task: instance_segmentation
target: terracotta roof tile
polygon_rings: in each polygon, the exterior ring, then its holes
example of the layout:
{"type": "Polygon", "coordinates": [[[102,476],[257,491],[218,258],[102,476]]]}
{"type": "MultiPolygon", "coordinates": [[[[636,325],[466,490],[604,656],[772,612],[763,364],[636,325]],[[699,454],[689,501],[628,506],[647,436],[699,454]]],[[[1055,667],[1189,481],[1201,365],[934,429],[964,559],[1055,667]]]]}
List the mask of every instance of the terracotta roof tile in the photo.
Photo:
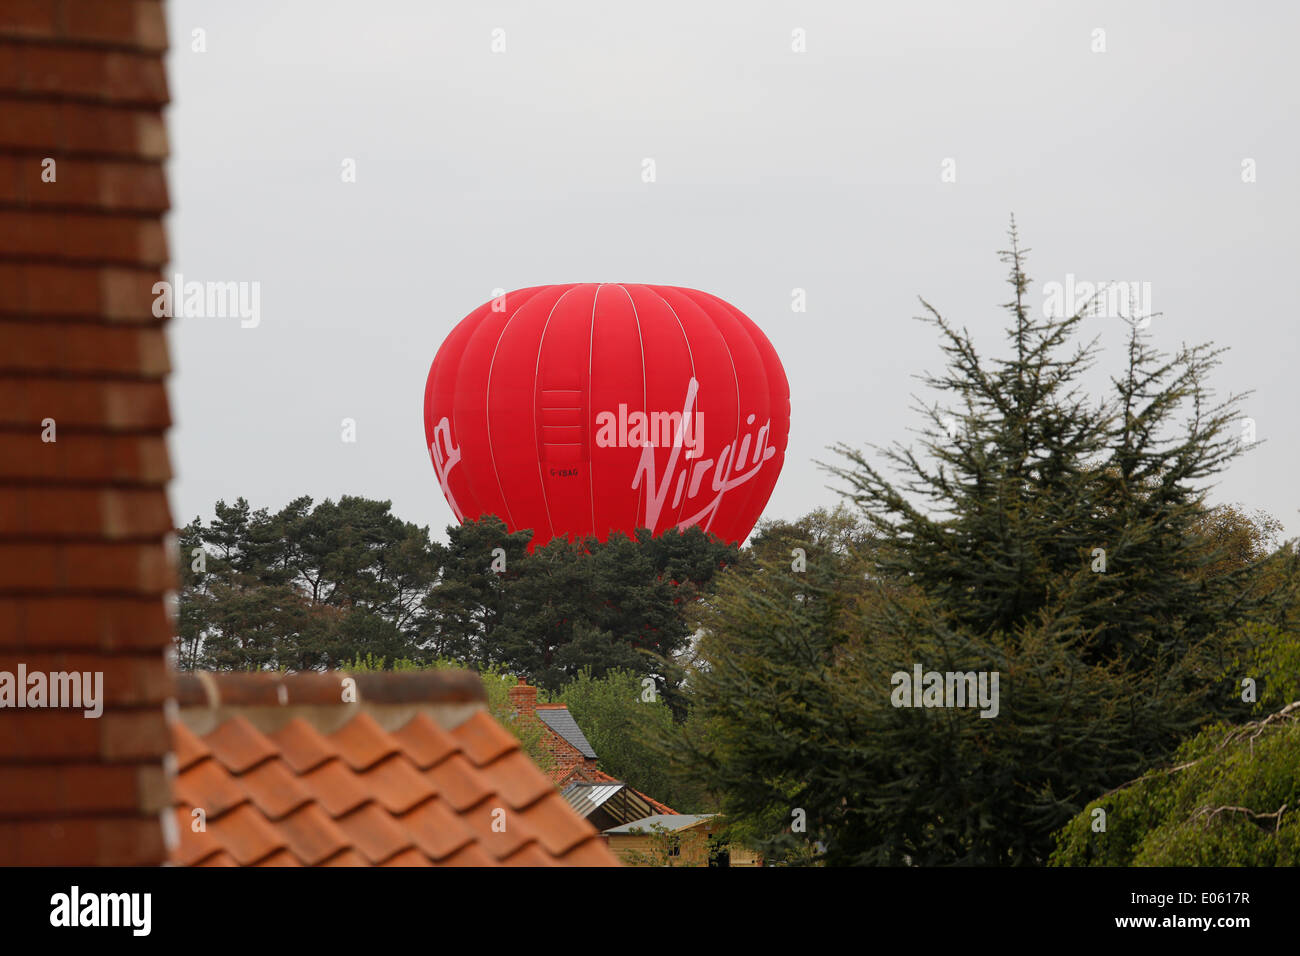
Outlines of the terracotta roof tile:
{"type": "Polygon", "coordinates": [[[440,866],[484,867],[497,865],[497,861],[475,843],[471,843],[444,860],[438,862],[440,866]]]}
{"type": "Polygon", "coordinates": [[[284,759],[296,773],[303,774],[331,759],[338,757],[339,752],[324,736],[303,718],[295,718],[268,737],[279,747],[284,759]]]}
{"type": "Polygon", "coordinates": [[[386,757],[401,751],[400,745],[379,726],[369,714],[361,712],[331,737],[342,758],[355,770],[362,771],[374,765],[386,757]]]}
{"type": "Polygon", "coordinates": [[[302,865],[294,855],[286,850],[281,850],[264,859],[259,861],[254,865],[260,867],[301,867],[302,865]]]}
{"type": "Polygon", "coordinates": [[[540,867],[546,867],[558,865],[555,859],[541,848],[537,842],[530,842],[515,853],[503,860],[503,864],[509,866],[540,867]]]}
{"type": "Polygon", "coordinates": [[[203,864],[212,857],[219,854],[226,855],[221,843],[205,829],[198,831],[194,829],[195,818],[190,805],[183,804],[174,810],[179,840],[178,846],[173,849],[171,855],[173,861],[182,865],[190,866],[203,864]]]}
{"type": "Polygon", "coordinates": [[[475,834],[444,801],[435,798],[422,804],[400,818],[401,822],[409,831],[417,847],[435,861],[442,860],[474,841],[475,834]]]}
{"type": "Polygon", "coordinates": [[[222,851],[217,854],[192,865],[207,867],[238,867],[239,863],[228,853],[222,851]]]}
{"type": "Polygon", "coordinates": [[[611,852],[601,837],[594,837],[579,844],[559,858],[559,863],[563,865],[587,867],[597,867],[610,865],[607,862],[611,852]]]}
{"type": "Polygon", "coordinates": [[[336,817],[348,813],[371,799],[361,783],[361,779],[339,759],[331,759],[301,778],[304,784],[326,810],[336,817]]]}
{"type": "Polygon", "coordinates": [[[308,803],[276,823],[276,827],[286,838],[289,848],[298,859],[309,865],[317,864],[334,855],[353,846],[354,842],[318,804],[308,803]]]}
{"type": "Polygon", "coordinates": [[[419,772],[411,761],[403,754],[398,753],[383,760],[366,771],[359,782],[361,787],[373,796],[386,810],[395,815],[404,813],[416,805],[433,797],[438,792],[419,772]]]}
{"type": "Polygon", "coordinates": [[[178,800],[192,807],[201,808],[207,816],[217,817],[250,799],[249,791],[237,781],[213,758],[200,761],[178,776],[174,785],[174,794],[178,800]]]}
{"type": "Polygon", "coordinates": [[[375,804],[370,803],[338,819],[338,825],[363,855],[373,863],[379,863],[411,846],[412,841],[404,830],[394,819],[375,804]]]}
{"type": "Polygon", "coordinates": [[[425,771],[425,777],[436,787],[439,794],[458,812],[464,811],[480,803],[492,794],[494,788],[487,778],[463,754],[457,753],[441,763],[425,771]]]}
{"type": "Polygon", "coordinates": [[[531,842],[539,842],[540,834],[526,822],[519,812],[503,805],[504,801],[488,800],[461,817],[475,830],[478,844],[498,860],[503,860],[531,842]]]}
{"type": "Polygon", "coordinates": [[[217,818],[209,817],[206,822],[207,829],[241,865],[251,865],[286,847],[286,838],[249,802],[217,818]]]}
{"type": "Polygon", "coordinates": [[[274,759],[264,762],[240,777],[240,783],[247,791],[253,802],[268,818],[275,820],[286,816],[298,808],[313,801],[312,795],[283,760],[274,759]]]}
{"type": "Polygon", "coordinates": [[[279,751],[275,745],[240,715],[224,722],[213,732],[207,735],[204,739],[216,758],[232,773],[241,774],[261,762],[277,755],[279,751]]]}
{"type": "Polygon", "coordinates": [[[476,765],[481,767],[519,747],[519,741],[492,718],[486,710],[480,710],[453,731],[463,750],[476,765]]]}
{"type": "Polygon", "coordinates": [[[426,769],[438,763],[459,749],[459,742],[449,733],[424,714],[418,714],[401,728],[392,732],[392,736],[401,744],[405,752],[420,769],[426,769]]]}
{"type": "Polygon", "coordinates": [[[386,867],[429,867],[434,865],[430,860],[416,849],[409,849],[380,864],[386,867]]]}
{"type": "Polygon", "coordinates": [[[319,865],[331,867],[367,867],[371,864],[362,856],[350,847],[324,861],[319,865]]]}
{"type": "Polygon", "coordinates": [[[508,803],[517,808],[525,808],[555,790],[546,778],[538,773],[538,769],[522,750],[516,749],[483,768],[482,772],[491,779],[497,790],[508,803]]]}
{"type": "Polygon", "coordinates": [[[540,840],[544,848],[554,855],[561,856],[574,848],[586,839],[598,838],[597,831],[589,822],[575,814],[558,792],[553,792],[522,812],[524,818],[540,835],[540,840]]]}
{"type": "Polygon", "coordinates": [[[249,675],[181,675],[177,682],[182,703],[172,727],[178,770],[174,791],[179,839],[170,859],[183,865],[466,866],[618,865],[590,824],[578,817],[521,749],[519,741],[490,717],[473,685],[463,675],[410,681],[403,672],[358,680],[362,703],[345,705],[330,688],[339,686],[339,675],[310,675],[310,683],[297,688],[294,675],[248,680],[249,675]],[[206,812],[206,830],[193,832],[191,810],[197,806],[206,812]],[[419,694],[434,695],[421,704],[419,694]],[[200,738],[191,728],[205,728],[200,738]]]}
{"type": "Polygon", "coordinates": [[[177,770],[183,772],[199,760],[210,757],[212,752],[200,738],[182,724],[178,722],[171,725],[173,749],[177,762],[177,770]]]}

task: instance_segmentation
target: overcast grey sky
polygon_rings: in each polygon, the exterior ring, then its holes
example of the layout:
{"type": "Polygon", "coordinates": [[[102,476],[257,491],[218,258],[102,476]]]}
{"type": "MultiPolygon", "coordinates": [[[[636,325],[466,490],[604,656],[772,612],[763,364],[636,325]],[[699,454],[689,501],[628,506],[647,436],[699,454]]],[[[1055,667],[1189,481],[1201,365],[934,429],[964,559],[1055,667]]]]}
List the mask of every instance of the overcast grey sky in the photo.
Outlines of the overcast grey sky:
{"type": "MultiPolygon", "coordinates": [[[[1299,5],[1291,3],[853,3],[847,2],[431,3],[426,0],[171,0],[171,268],[189,280],[260,282],[260,323],[246,329],[237,318],[178,318],[172,323],[173,511],[179,524],[241,495],[275,510],[297,495],[390,498],[398,516],[441,530],[453,521],[425,450],[421,406],[426,373],[445,335],[496,289],[569,282],[644,282],[701,288],[732,302],[761,326],[781,356],[791,385],[792,423],[785,467],[764,516],[792,518],[837,500],[815,463],[836,440],[861,445],[908,439],[916,374],[941,367],[934,331],[914,320],[920,294],[991,349],[1000,344],[1009,289],[997,256],[1013,211],[1027,246],[1036,310],[1049,282],[1122,280],[1150,283],[1153,343],[1166,349],[1210,339],[1230,348],[1214,381],[1222,392],[1255,390],[1245,406],[1261,442],[1224,476],[1213,498],[1268,510],[1299,535],[1296,294],[1300,153],[1299,5]],[[341,441],[341,419],[356,419],[356,443],[341,441]],[[794,288],[806,289],[807,312],[791,311],[794,288]],[[642,182],[643,159],[655,160],[657,181],[642,182]],[[342,182],[343,160],[355,159],[356,182],[342,182]]],[[[1119,318],[1089,318],[1112,364],[1121,358],[1125,329],[1119,318]]]]}

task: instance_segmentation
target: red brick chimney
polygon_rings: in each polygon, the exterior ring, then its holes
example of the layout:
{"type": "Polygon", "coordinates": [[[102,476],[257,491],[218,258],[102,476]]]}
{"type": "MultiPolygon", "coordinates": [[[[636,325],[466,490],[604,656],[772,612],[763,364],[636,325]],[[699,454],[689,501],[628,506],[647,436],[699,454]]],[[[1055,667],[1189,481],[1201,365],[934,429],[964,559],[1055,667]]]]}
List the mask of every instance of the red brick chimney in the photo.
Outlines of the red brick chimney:
{"type": "Polygon", "coordinates": [[[518,684],[508,689],[508,694],[513,711],[519,715],[522,721],[536,721],[537,688],[527,684],[525,678],[521,676],[518,680],[518,684]]]}
{"type": "Polygon", "coordinates": [[[160,0],[29,0],[0,4],[0,340],[0,621],[0,672],[102,674],[102,715],[62,706],[2,711],[0,725],[0,865],[155,865],[165,860],[163,812],[171,802],[164,755],[171,749],[163,703],[174,694],[164,655],[174,633],[164,596],[176,586],[166,485],[170,475],[165,437],[170,421],[165,381],[169,369],[163,319],[153,314],[154,287],[168,258],[162,220],[168,206],[163,164],[167,154],[164,10],[160,0]]]}

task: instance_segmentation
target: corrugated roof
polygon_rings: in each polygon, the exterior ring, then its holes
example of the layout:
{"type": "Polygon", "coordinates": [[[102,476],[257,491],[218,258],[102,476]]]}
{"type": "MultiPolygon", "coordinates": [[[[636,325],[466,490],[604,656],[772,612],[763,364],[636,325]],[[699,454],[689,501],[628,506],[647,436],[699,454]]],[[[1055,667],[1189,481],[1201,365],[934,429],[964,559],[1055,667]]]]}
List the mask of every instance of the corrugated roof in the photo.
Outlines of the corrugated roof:
{"type": "MultiPolygon", "coordinates": [[[[607,783],[612,784],[621,782],[614,777],[598,769],[581,766],[572,768],[563,774],[557,783],[563,792],[571,783],[585,783],[592,784],[607,783]]],[[[644,815],[659,814],[677,815],[677,811],[671,807],[634,788],[627,788],[645,800],[649,807],[644,815]]]]}
{"type": "Polygon", "coordinates": [[[394,673],[355,675],[356,703],[342,703],[342,674],[185,674],[177,679],[178,716],[171,725],[177,766],[172,862],[183,865],[470,866],[618,865],[591,824],[577,815],[522,750],[516,738],[494,721],[482,704],[483,690],[475,675],[460,672],[394,673]],[[192,825],[201,815],[205,827],[196,833],[192,825]]]}
{"type": "Polygon", "coordinates": [[[553,730],[585,756],[589,758],[597,758],[596,753],[566,706],[551,706],[539,705],[536,711],[537,716],[553,730]]]}
{"type": "Polygon", "coordinates": [[[714,814],[656,814],[616,827],[605,830],[605,834],[628,834],[636,830],[650,831],[656,826],[660,826],[669,831],[677,831],[688,828],[716,815],[714,814]]]}
{"type": "Polygon", "coordinates": [[[582,817],[587,818],[598,808],[603,807],[606,813],[615,820],[629,821],[643,818],[656,812],[656,807],[640,792],[620,782],[594,784],[578,781],[565,787],[561,794],[565,801],[582,817]]]}

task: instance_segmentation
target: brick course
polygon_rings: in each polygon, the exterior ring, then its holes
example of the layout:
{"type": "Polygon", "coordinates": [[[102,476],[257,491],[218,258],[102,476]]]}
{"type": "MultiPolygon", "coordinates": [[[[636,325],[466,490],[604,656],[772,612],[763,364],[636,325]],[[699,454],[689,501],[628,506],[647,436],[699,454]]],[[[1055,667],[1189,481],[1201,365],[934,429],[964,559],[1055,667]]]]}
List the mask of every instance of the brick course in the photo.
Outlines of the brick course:
{"type": "Polygon", "coordinates": [[[160,0],[8,0],[0,5],[0,433],[0,672],[102,671],[103,716],[92,720],[75,708],[1,709],[0,714],[0,864],[155,865],[167,859],[160,814],[172,803],[163,760],[172,745],[162,707],[174,688],[164,657],[173,632],[164,597],[176,584],[175,568],[166,544],[173,526],[164,488],[171,475],[164,438],[171,419],[164,381],[170,369],[162,319],[152,314],[153,289],[169,257],[162,219],[169,206],[165,178],[166,32],[160,0]],[[46,441],[46,419],[54,419],[54,441],[46,441]]]}

